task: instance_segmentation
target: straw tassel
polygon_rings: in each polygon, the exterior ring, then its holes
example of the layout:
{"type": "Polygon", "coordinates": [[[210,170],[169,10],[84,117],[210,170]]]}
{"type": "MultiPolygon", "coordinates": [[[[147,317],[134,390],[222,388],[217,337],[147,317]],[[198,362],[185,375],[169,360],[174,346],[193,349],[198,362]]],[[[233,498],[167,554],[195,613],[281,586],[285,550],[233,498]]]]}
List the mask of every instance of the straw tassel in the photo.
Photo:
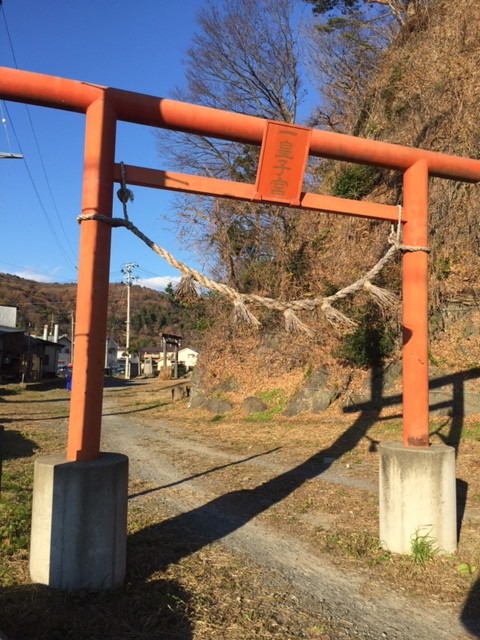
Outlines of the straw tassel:
{"type": "Polygon", "coordinates": [[[326,318],[331,324],[336,325],[343,325],[349,327],[353,327],[357,326],[356,322],[355,322],[336,309],[326,300],[324,300],[321,306],[321,308],[324,313],[326,318]]]}
{"type": "Polygon", "coordinates": [[[286,309],[284,312],[285,328],[288,333],[297,334],[303,333],[310,337],[314,337],[314,332],[302,321],[298,317],[291,309],[286,309]]]}
{"type": "Polygon", "coordinates": [[[391,292],[383,288],[377,286],[368,281],[366,281],[363,286],[364,290],[366,290],[372,298],[376,304],[380,307],[382,311],[386,311],[397,306],[399,301],[397,296],[391,292]]]}
{"type": "Polygon", "coordinates": [[[233,319],[234,323],[239,324],[247,324],[257,328],[262,324],[259,321],[251,311],[247,307],[241,297],[237,296],[234,301],[234,306],[233,319]]]}
{"type": "Polygon", "coordinates": [[[182,275],[181,279],[179,283],[175,289],[175,297],[179,300],[183,302],[190,302],[197,299],[199,297],[198,292],[196,288],[194,278],[190,275],[182,275]]]}

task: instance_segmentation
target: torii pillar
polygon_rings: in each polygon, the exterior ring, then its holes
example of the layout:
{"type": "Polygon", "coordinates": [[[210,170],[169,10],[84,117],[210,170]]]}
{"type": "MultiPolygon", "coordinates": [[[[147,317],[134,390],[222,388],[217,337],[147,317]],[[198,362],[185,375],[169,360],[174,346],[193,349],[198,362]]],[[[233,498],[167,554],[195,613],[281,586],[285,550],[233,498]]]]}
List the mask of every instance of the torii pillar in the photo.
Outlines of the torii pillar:
{"type": "MultiPolygon", "coordinates": [[[[97,590],[119,587],[125,580],[128,489],[128,458],[121,454],[100,452],[104,365],[110,261],[111,227],[92,218],[81,224],[79,253],[74,358],[67,451],[67,460],[62,454],[39,457],[35,462],[30,561],[30,573],[33,581],[56,588],[97,590]]],[[[112,215],[112,191],[116,119],[115,112],[105,95],[91,103],[86,110],[82,207],[82,215],[112,215]]]]}
{"type": "Polygon", "coordinates": [[[298,183],[294,194],[286,188],[286,177],[294,169],[290,162],[294,155],[299,177],[307,155],[380,167],[404,173],[403,244],[416,250],[406,252],[403,257],[403,443],[383,444],[380,451],[380,535],[382,544],[391,551],[409,552],[413,535],[430,535],[436,546],[447,552],[456,550],[455,468],[453,448],[444,446],[429,446],[428,419],[427,241],[428,176],[471,182],[480,182],[480,161],[318,130],[283,129],[294,126],[254,117],[66,79],[0,67],[0,98],[86,114],[86,128],[82,207],[83,221],[81,226],[74,364],[67,455],[37,458],[35,467],[30,568],[33,580],[55,587],[96,589],[119,586],[124,580],[126,560],[127,457],[100,451],[100,444],[111,227],[94,215],[112,216],[112,185],[121,172],[114,162],[115,130],[117,120],[261,146],[261,169],[255,185],[128,166],[129,184],[248,201],[261,201],[304,209],[398,222],[397,207],[368,202],[361,202],[302,192],[298,183]],[[284,135],[302,141],[297,154],[275,146],[284,135]]]}
{"type": "Polygon", "coordinates": [[[420,159],[403,173],[403,207],[407,221],[403,226],[403,243],[406,248],[402,260],[402,321],[403,343],[402,355],[403,375],[403,423],[409,427],[403,429],[403,443],[381,443],[380,450],[379,491],[379,537],[383,547],[396,553],[410,553],[412,542],[417,536],[426,536],[440,552],[452,553],[456,551],[457,543],[455,454],[453,447],[442,445],[429,445],[428,315],[428,164],[420,159]]]}

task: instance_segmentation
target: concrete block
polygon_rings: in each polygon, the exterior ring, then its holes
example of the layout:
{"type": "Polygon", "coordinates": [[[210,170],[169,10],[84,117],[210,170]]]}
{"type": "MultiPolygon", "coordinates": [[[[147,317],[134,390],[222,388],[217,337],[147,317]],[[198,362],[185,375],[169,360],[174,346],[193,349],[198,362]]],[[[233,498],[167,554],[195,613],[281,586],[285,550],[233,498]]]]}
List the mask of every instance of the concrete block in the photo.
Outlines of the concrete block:
{"type": "Polygon", "coordinates": [[[411,539],[417,534],[428,535],[439,550],[444,553],[456,552],[457,541],[455,452],[452,447],[441,445],[433,445],[424,449],[404,447],[401,443],[381,443],[380,450],[379,498],[380,502],[380,540],[383,548],[399,553],[411,553],[411,539]]]}
{"type": "Polygon", "coordinates": [[[81,589],[100,590],[118,587],[124,582],[126,566],[127,504],[128,496],[128,457],[113,453],[101,453],[97,460],[84,462],[66,462],[63,454],[44,456],[35,460],[32,517],[32,527],[30,557],[30,574],[33,581],[60,589],[81,589]]]}

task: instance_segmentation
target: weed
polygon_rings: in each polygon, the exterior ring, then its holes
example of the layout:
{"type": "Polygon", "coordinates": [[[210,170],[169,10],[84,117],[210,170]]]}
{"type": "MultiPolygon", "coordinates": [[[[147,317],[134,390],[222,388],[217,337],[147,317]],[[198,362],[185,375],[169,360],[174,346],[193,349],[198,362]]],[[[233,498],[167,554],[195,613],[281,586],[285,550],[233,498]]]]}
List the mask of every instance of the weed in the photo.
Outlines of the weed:
{"type": "Polygon", "coordinates": [[[413,561],[417,564],[425,566],[428,561],[432,559],[438,554],[439,550],[435,545],[435,541],[431,536],[431,529],[425,533],[421,533],[419,527],[411,538],[411,553],[413,561]]]}
{"type": "Polygon", "coordinates": [[[437,260],[434,266],[434,271],[436,276],[439,281],[442,281],[447,279],[451,273],[451,269],[450,258],[447,256],[440,256],[437,260]]]}
{"type": "Polygon", "coordinates": [[[331,227],[326,227],[322,229],[317,235],[312,242],[312,246],[315,251],[321,251],[324,247],[325,243],[329,236],[331,232],[331,227]]]}
{"type": "Polygon", "coordinates": [[[2,499],[0,503],[0,554],[11,555],[20,550],[28,549],[29,540],[31,515],[31,496],[32,478],[31,474],[9,471],[3,473],[2,490],[2,499]]]}
{"type": "Polygon", "coordinates": [[[271,389],[273,390],[263,391],[258,393],[258,397],[262,400],[268,404],[278,403],[284,398],[284,393],[282,389],[271,389]]]}
{"type": "Polygon", "coordinates": [[[217,414],[213,416],[210,421],[213,422],[218,422],[224,419],[225,416],[222,414],[217,414]]]}
{"type": "Polygon", "coordinates": [[[457,571],[460,575],[471,578],[476,574],[478,568],[476,565],[465,562],[457,565],[456,568],[457,571]]]}
{"type": "Polygon", "coordinates": [[[362,561],[371,566],[377,565],[381,563],[389,561],[391,557],[390,553],[381,547],[379,539],[367,531],[352,531],[344,530],[344,531],[326,534],[324,540],[324,550],[333,555],[351,558],[358,561],[362,561]]]}
{"type": "Polygon", "coordinates": [[[324,637],[324,635],[326,631],[325,627],[322,625],[315,625],[307,629],[307,633],[309,634],[309,637],[324,637]]]}
{"type": "Polygon", "coordinates": [[[395,341],[393,333],[381,317],[372,311],[372,307],[365,307],[358,312],[358,325],[354,331],[346,335],[340,347],[335,351],[333,355],[341,360],[361,368],[365,368],[376,365],[382,362],[387,356],[391,354],[395,346],[395,341]]]}
{"type": "Polygon", "coordinates": [[[304,373],[304,380],[308,380],[312,375],[314,370],[313,365],[309,363],[306,367],[304,373]]]}
{"type": "Polygon", "coordinates": [[[274,417],[283,411],[287,401],[284,391],[280,389],[272,389],[274,390],[264,391],[257,394],[259,398],[269,405],[268,409],[260,413],[254,413],[245,418],[246,422],[258,422],[262,423],[271,421],[274,417]]]}

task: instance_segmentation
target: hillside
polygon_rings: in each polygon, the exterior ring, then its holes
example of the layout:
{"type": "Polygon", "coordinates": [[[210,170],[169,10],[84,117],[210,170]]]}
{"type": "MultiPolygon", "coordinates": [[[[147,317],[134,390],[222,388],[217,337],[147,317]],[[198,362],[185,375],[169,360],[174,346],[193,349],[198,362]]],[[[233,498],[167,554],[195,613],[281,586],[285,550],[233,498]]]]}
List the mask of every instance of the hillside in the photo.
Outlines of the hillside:
{"type": "MultiPolygon", "coordinates": [[[[292,391],[315,370],[324,367],[340,390],[361,385],[372,360],[380,359],[387,365],[400,359],[400,301],[389,311],[375,306],[365,292],[340,302],[337,309],[357,322],[356,329],[332,326],[318,308],[314,312],[300,311],[297,316],[311,329],[312,335],[286,333],[281,312],[251,305],[260,325],[258,329],[232,323],[232,306],[217,295],[207,296],[197,304],[185,307],[171,296],[134,286],[132,290],[132,342],[140,347],[155,344],[161,331],[184,333],[189,343],[202,347],[201,363],[205,384],[213,387],[225,378],[234,377],[245,391],[281,386],[292,391]]],[[[480,136],[476,100],[480,90],[480,14],[475,0],[422,0],[378,57],[360,96],[356,95],[342,122],[343,131],[351,135],[475,158],[480,157],[480,136]]],[[[178,218],[184,221],[183,233],[211,253],[215,276],[241,292],[285,300],[321,298],[332,294],[354,282],[374,266],[387,249],[391,224],[284,208],[218,201],[201,205],[180,203],[178,218]]],[[[447,371],[469,370],[480,363],[480,227],[479,223],[480,193],[477,185],[431,178],[429,203],[430,245],[429,269],[431,364],[447,371]]],[[[309,190],[341,197],[392,204],[402,203],[401,173],[342,163],[322,161],[309,167],[309,190]]],[[[75,285],[43,285],[0,274],[0,303],[19,307],[19,324],[41,334],[44,323],[59,322],[62,332],[70,332],[70,318],[74,307],[75,285]]],[[[110,285],[108,330],[118,342],[124,342],[126,286],[110,285]]],[[[234,177],[253,182],[258,149],[232,147],[234,177]]],[[[400,256],[396,256],[374,281],[400,298],[400,256]]],[[[183,163],[197,160],[180,155],[183,163]]],[[[341,100],[348,102],[348,86],[341,100]]],[[[215,159],[223,148],[214,150],[215,159]]]]}
{"type": "MultiPolygon", "coordinates": [[[[38,335],[42,335],[44,325],[48,324],[51,331],[53,324],[59,324],[60,334],[71,334],[72,315],[75,310],[76,284],[40,283],[7,274],[0,274],[0,305],[17,306],[17,326],[38,335]]],[[[193,307],[186,307],[175,301],[172,296],[143,287],[133,286],[131,290],[131,344],[136,347],[143,348],[160,344],[159,335],[163,332],[184,335],[186,343],[197,344],[199,337],[196,328],[201,310],[198,305],[193,307]]],[[[120,344],[125,344],[125,329],[127,301],[127,290],[124,284],[110,284],[108,307],[108,333],[120,344]]]]}
{"type": "MultiPolygon", "coordinates": [[[[477,3],[472,0],[425,2],[409,19],[377,62],[375,71],[362,98],[362,109],[352,112],[347,134],[474,158],[480,157],[480,135],[476,99],[480,91],[480,50],[478,43],[480,16],[477,3]]],[[[363,379],[373,350],[382,349],[381,357],[386,364],[400,359],[400,304],[387,314],[376,307],[364,293],[340,304],[340,310],[359,323],[354,331],[331,326],[320,312],[301,312],[301,319],[313,330],[313,337],[285,334],[281,314],[255,308],[261,324],[259,331],[231,327],[230,316],[222,309],[217,315],[208,350],[204,351],[205,380],[213,387],[218,383],[220,365],[250,390],[278,384],[294,389],[314,368],[325,367],[340,386],[363,379]]],[[[477,185],[430,179],[430,251],[429,266],[431,364],[447,371],[469,370],[480,362],[479,316],[480,294],[480,193],[477,185]]],[[[288,246],[283,244],[273,260],[259,260],[248,268],[247,277],[254,271],[261,295],[308,298],[326,296],[354,282],[374,265],[387,250],[390,224],[307,212],[294,215],[288,212],[278,214],[279,224],[288,229],[288,246]],[[288,283],[279,294],[274,290],[278,282],[288,283]]],[[[342,197],[392,204],[401,202],[401,174],[377,169],[323,161],[313,172],[311,190],[342,197]]],[[[400,295],[400,260],[398,256],[374,282],[400,295]]]]}

